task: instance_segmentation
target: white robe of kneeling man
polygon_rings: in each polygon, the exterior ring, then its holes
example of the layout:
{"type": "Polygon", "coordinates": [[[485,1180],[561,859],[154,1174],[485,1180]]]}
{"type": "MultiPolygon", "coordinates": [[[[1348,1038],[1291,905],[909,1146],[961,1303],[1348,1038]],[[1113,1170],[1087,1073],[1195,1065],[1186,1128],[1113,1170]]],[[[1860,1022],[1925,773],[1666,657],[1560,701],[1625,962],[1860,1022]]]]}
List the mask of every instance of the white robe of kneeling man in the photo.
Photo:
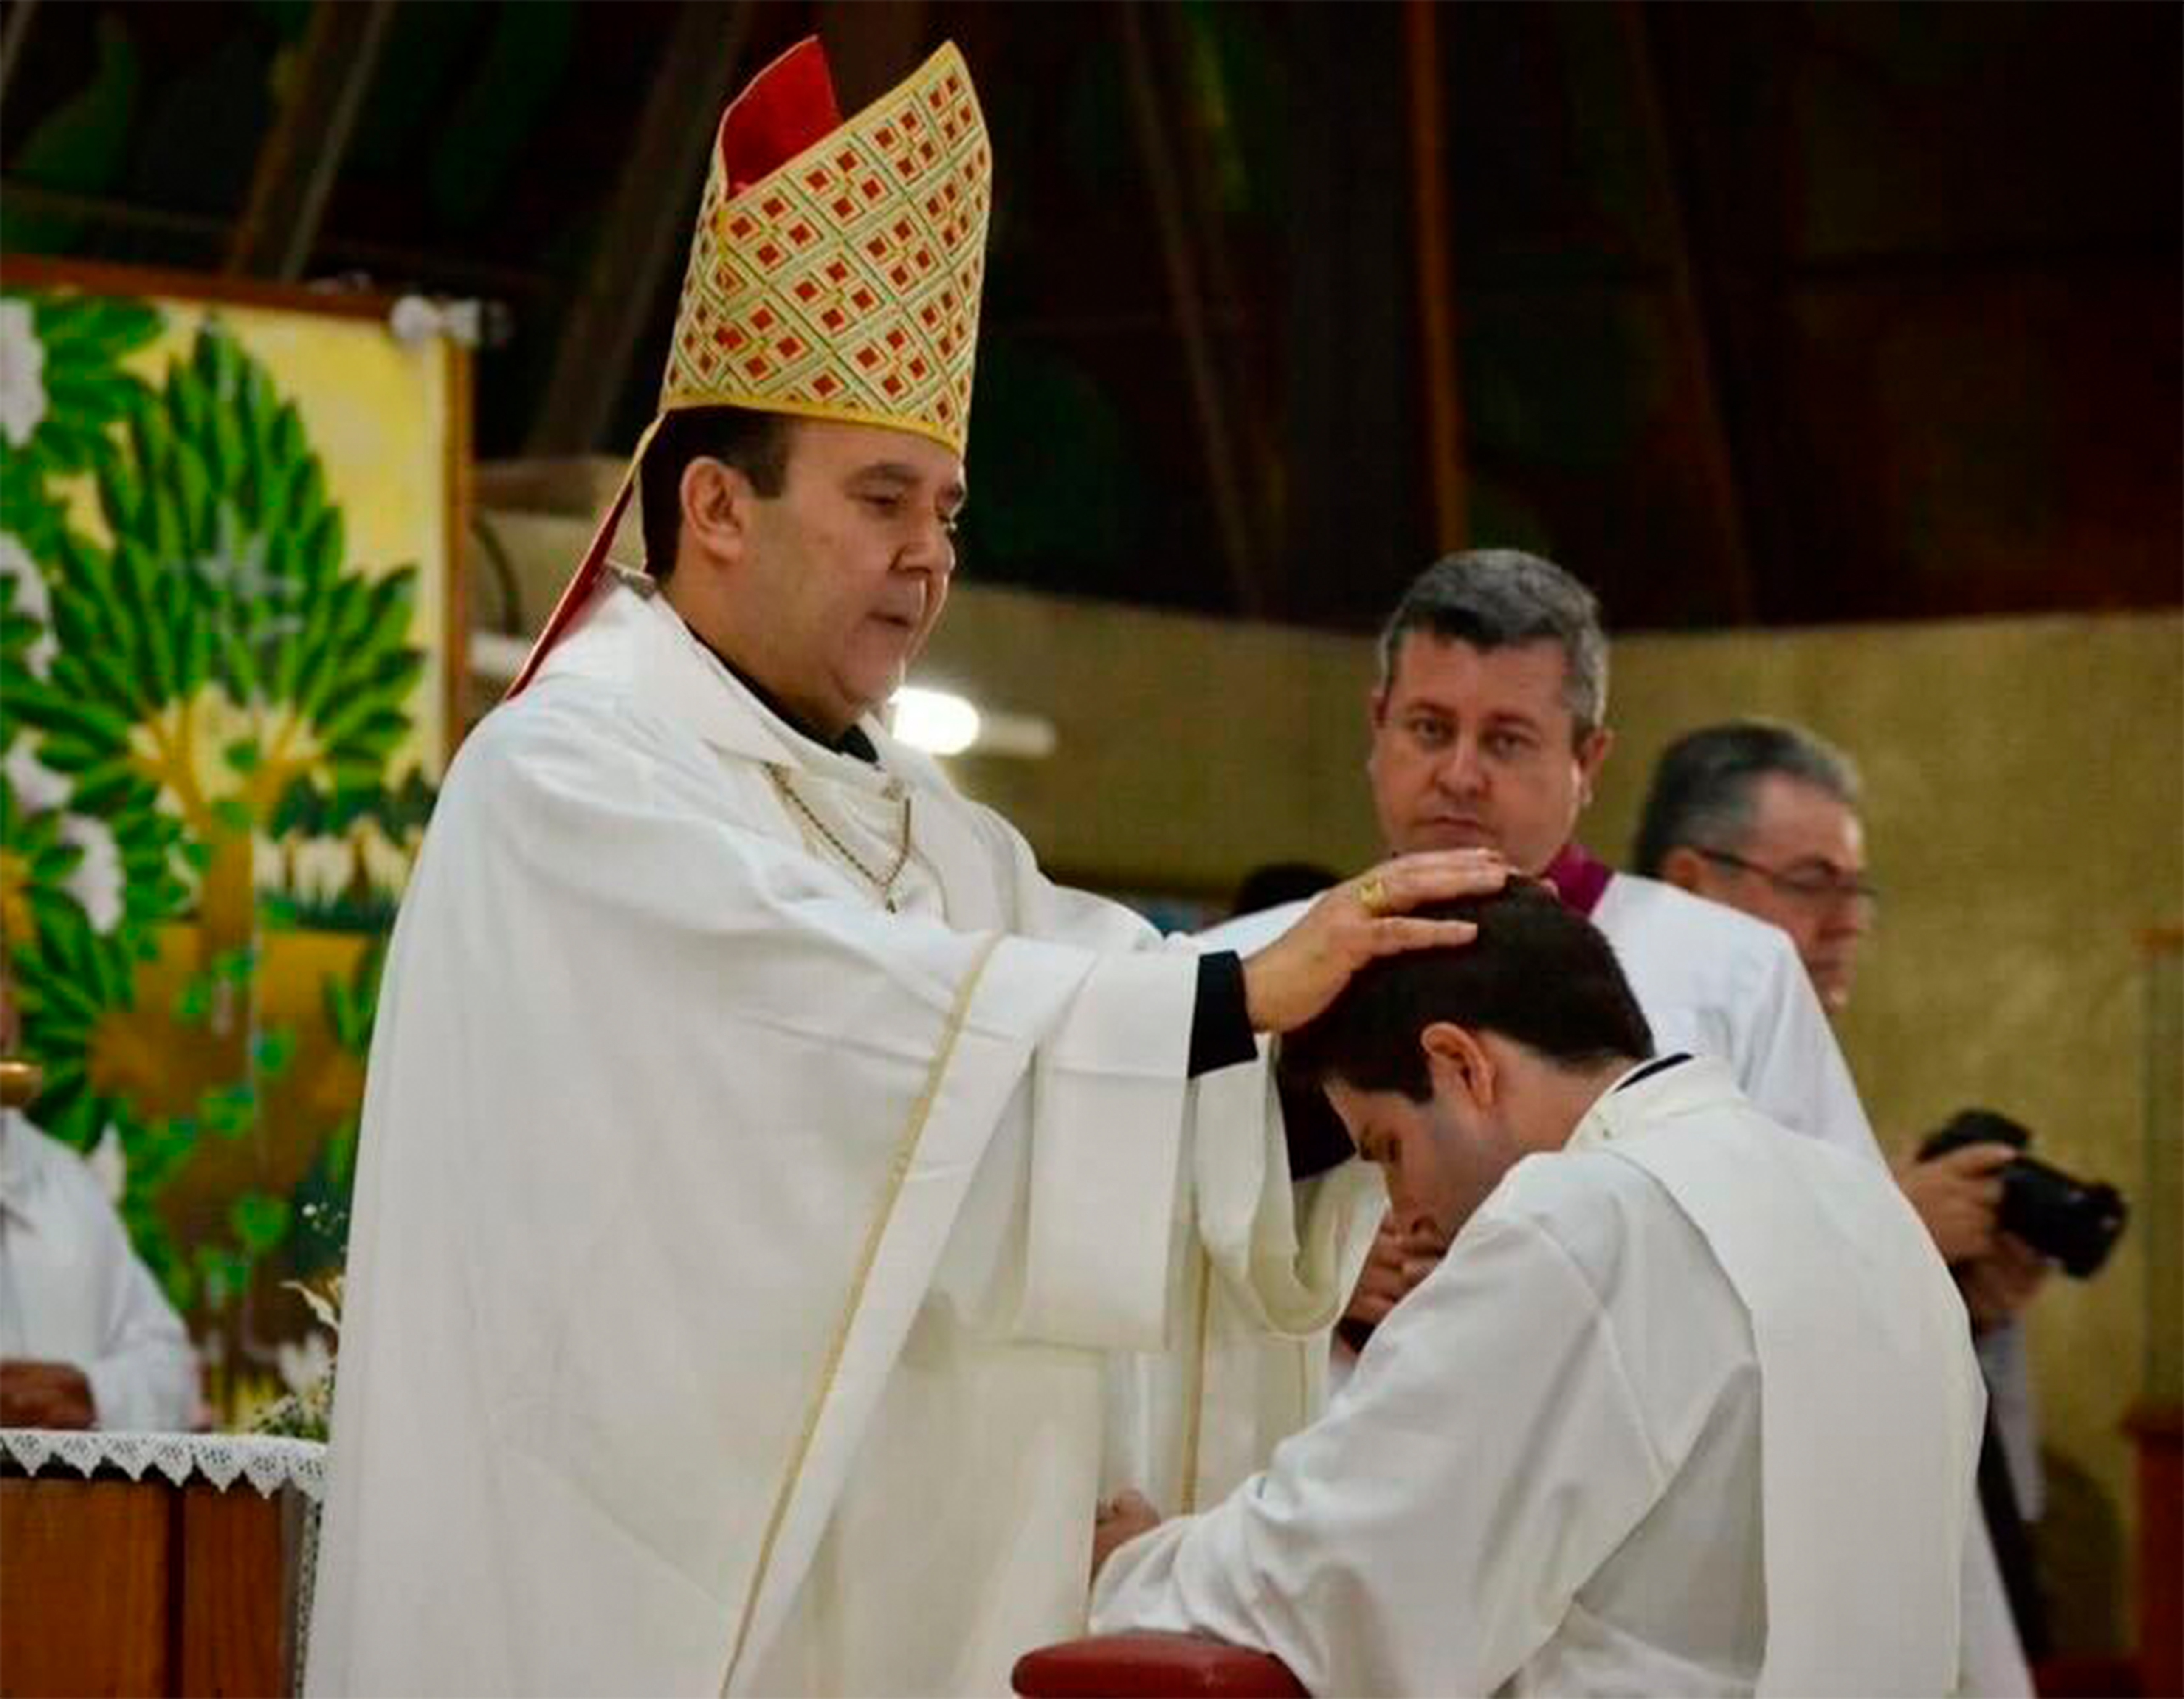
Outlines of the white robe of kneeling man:
{"type": "Polygon", "coordinates": [[[1195,1631],[1275,1653],[1316,1694],[1941,1694],[1957,1685],[1964,1543],[1975,1525],[1975,1473],[1985,1399],[1960,1301],[1924,1228],[1878,1164],[1780,1131],[1752,1107],[1719,1062],[1688,1059],[1625,1079],[1596,1102],[1563,1150],[1520,1160],[1461,1230],[1444,1262],[1383,1323],[1324,1418],[1279,1446],[1268,1467],[1206,1513],[1167,1522],[1117,1551],[1097,1579],[1093,1627],[1195,1631]]]}

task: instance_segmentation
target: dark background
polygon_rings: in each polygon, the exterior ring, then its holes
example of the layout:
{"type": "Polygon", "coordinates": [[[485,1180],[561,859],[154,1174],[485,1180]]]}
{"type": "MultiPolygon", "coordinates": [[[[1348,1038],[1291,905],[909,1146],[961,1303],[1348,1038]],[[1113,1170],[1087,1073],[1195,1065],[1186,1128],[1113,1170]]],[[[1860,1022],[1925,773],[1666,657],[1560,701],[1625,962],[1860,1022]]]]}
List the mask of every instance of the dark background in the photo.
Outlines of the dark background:
{"type": "Polygon", "coordinates": [[[727,94],[805,32],[827,40],[845,110],[878,94],[944,36],[966,52],[994,134],[997,194],[972,445],[967,568],[982,581],[1344,629],[1369,627],[1407,578],[1455,537],[1545,549],[1599,587],[1618,629],[1766,625],[2175,605],[2180,599],[2180,65],[2184,9],[2164,4],[1201,4],[401,0],[121,4],[18,0],[1,8],[0,243],[7,250],[483,297],[505,306],[506,338],[478,362],[477,450],[483,459],[626,450],[650,414],[710,127],[727,94]],[[1447,266],[1452,359],[1426,356],[1419,254],[1436,243],[1447,266]],[[1462,444],[1439,508],[1426,421],[1434,390],[1454,398],[1462,444]],[[1420,204],[1421,133],[1442,182],[1420,204]]]}

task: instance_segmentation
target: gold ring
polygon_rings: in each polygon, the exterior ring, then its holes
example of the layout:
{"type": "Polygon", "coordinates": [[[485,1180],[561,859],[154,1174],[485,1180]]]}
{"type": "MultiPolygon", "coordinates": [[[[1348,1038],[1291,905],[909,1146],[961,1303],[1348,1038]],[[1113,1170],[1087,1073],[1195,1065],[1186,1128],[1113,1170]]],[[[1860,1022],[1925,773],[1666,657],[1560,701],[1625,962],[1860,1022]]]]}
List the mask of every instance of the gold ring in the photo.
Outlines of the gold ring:
{"type": "Polygon", "coordinates": [[[1365,876],[1356,889],[1361,906],[1368,915],[1377,918],[1385,911],[1386,892],[1380,875],[1374,873],[1365,876]]]}

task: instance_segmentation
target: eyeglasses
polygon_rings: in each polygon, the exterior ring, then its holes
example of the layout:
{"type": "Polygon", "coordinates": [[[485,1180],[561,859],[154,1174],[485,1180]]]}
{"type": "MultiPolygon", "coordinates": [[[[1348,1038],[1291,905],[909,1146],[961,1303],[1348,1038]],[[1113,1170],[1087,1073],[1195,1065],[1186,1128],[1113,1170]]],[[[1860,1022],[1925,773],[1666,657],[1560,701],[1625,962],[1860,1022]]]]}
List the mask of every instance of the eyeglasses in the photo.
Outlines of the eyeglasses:
{"type": "Polygon", "coordinates": [[[1819,906],[1847,902],[1871,912],[1878,906],[1881,894],[1877,887],[1860,876],[1841,875],[1825,869],[1783,873],[1729,852],[1694,846],[1695,852],[1706,859],[1758,876],[1784,895],[1795,900],[1819,906]]]}

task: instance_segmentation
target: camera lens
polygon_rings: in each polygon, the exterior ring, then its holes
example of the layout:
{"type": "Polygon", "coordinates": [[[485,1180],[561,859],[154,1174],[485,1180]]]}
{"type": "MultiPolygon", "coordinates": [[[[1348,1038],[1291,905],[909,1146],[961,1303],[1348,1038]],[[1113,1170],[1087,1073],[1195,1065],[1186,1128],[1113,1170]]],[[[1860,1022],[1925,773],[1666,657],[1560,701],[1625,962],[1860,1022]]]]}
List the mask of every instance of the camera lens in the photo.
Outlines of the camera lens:
{"type": "Polygon", "coordinates": [[[2115,1188],[2104,1183],[2086,1183],[2031,1156],[2019,1156],[2003,1168],[2003,1194],[1997,1218],[2000,1227],[2058,1261],[2072,1277],[2087,1278],[2103,1266],[2126,1223],[2128,1209],[2115,1188]]]}

